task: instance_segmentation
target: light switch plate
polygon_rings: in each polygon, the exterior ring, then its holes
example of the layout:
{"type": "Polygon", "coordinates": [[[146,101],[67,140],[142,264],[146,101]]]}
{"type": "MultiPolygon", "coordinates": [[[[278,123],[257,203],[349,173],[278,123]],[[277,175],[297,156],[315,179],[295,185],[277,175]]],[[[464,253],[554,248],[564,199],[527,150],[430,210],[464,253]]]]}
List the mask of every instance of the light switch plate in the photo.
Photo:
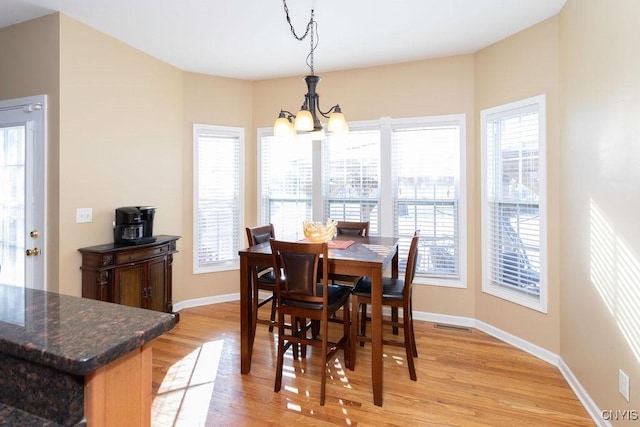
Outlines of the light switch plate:
{"type": "Polygon", "coordinates": [[[629,377],[625,372],[620,369],[619,372],[619,391],[622,396],[628,401],[629,401],[630,397],[630,381],[629,377]]]}
{"type": "Polygon", "coordinates": [[[76,223],[88,223],[92,222],[92,208],[77,208],[76,213],[76,223]]]}

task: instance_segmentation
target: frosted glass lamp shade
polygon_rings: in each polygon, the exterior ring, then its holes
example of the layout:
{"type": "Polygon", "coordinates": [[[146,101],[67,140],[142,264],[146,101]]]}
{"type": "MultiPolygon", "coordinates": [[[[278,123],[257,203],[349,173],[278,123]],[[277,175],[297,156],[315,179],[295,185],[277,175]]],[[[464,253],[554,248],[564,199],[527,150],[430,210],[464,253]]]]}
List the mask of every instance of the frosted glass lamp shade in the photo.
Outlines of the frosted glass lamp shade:
{"type": "Polygon", "coordinates": [[[290,120],[285,117],[279,117],[274,124],[274,128],[273,132],[274,136],[279,137],[286,137],[292,135],[294,132],[293,125],[290,120]]]}
{"type": "Polygon", "coordinates": [[[314,120],[312,115],[309,110],[300,110],[297,114],[295,118],[295,122],[294,127],[296,131],[309,132],[314,131],[314,120]]]}
{"type": "Polygon", "coordinates": [[[341,134],[345,134],[349,132],[348,124],[344,116],[341,112],[335,112],[330,115],[327,127],[328,132],[336,133],[341,134]]]}

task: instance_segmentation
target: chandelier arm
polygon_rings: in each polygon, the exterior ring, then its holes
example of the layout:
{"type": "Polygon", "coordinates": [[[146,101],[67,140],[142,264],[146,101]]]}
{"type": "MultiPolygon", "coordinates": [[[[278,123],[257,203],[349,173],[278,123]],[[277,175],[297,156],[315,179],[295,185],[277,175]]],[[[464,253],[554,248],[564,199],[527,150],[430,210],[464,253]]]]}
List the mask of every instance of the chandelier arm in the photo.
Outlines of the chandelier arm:
{"type": "Polygon", "coordinates": [[[338,109],[340,105],[337,104],[331,107],[328,111],[324,112],[321,110],[319,102],[320,95],[316,93],[316,106],[318,111],[323,117],[328,118],[330,117],[331,113],[335,112],[337,107],[338,109]]]}
{"type": "Polygon", "coordinates": [[[280,109],[280,113],[284,115],[285,114],[287,115],[283,117],[290,119],[295,118],[295,115],[289,111],[280,109]]]}

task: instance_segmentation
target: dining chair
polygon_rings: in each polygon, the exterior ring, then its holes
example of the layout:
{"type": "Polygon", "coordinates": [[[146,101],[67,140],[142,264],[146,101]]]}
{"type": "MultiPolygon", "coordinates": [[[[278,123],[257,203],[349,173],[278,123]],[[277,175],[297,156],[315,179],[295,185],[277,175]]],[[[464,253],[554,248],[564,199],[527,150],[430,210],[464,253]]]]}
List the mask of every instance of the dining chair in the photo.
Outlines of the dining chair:
{"type": "MultiPolygon", "coordinates": [[[[411,380],[417,381],[414,358],[418,356],[415,340],[412,313],[412,286],[417,265],[418,245],[421,231],[417,230],[412,238],[407,259],[405,275],[404,279],[383,277],[383,298],[382,305],[394,308],[402,308],[402,321],[393,318],[382,322],[395,327],[401,327],[403,331],[404,341],[392,340],[384,340],[383,344],[404,347],[411,380]]],[[[352,306],[352,324],[354,340],[352,344],[352,351],[356,351],[356,341],[362,345],[366,342],[371,342],[371,338],[366,336],[367,308],[367,304],[371,304],[371,278],[363,277],[358,282],[352,292],[354,299],[352,306]]]]}
{"type": "MultiPolygon", "coordinates": [[[[369,221],[364,221],[360,222],[354,221],[338,221],[336,225],[336,234],[341,235],[359,237],[365,237],[369,235],[369,221]]],[[[355,276],[340,274],[330,274],[329,277],[334,285],[337,281],[354,285],[360,278],[360,276],[355,276]]],[[[330,321],[340,323],[344,321],[341,317],[334,314],[334,315],[330,317],[330,321]]]]}
{"type": "MultiPolygon", "coordinates": [[[[274,326],[277,326],[276,317],[276,281],[272,266],[260,266],[253,269],[252,273],[255,286],[253,286],[254,298],[253,297],[255,313],[259,308],[271,302],[271,313],[269,319],[255,318],[258,323],[269,325],[269,332],[273,332],[274,326]],[[258,300],[258,290],[269,291],[270,295],[261,301],[258,300]]],[[[274,226],[270,224],[253,227],[246,227],[246,232],[249,246],[253,246],[261,243],[268,242],[270,238],[275,238],[274,226]]]]}
{"type": "MultiPolygon", "coordinates": [[[[348,221],[338,221],[336,227],[336,234],[341,235],[358,237],[365,237],[369,235],[369,221],[362,222],[348,221]]],[[[334,274],[330,274],[329,278],[330,278],[334,284],[336,281],[345,282],[354,285],[361,276],[355,276],[334,274]]]]}
{"type": "Polygon", "coordinates": [[[322,275],[321,283],[317,282],[319,265],[322,265],[323,271],[328,271],[328,251],[326,243],[287,242],[270,239],[274,269],[283,273],[276,275],[276,295],[278,310],[278,345],[275,386],[274,391],[279,392],[281,388],[284,354],[293,345],[293,358],[298,359],[297,345],[302,345],[302,356],[306,357],[305,346],[310,345],[321,349],[322,359],[320,404],[324,406],[327,371],[326,365],[339,349],[343,349],[345,365],[350,362],[350,330],[349,307],[351,287],[347,286],[329,284],[327,275],[322,275]],[[328,317],[344,306],[345,320],[341,336],[338,340],[329,341],[328,317]],[[285,315],[291,316],[291,328],[285,328],[285,315]],[[319,328],[318,335],[313,331],[311,325],[316,321],[319,328]],[[311,324],[306,323],[307,318],[312,320],[311,324]]]}
{"type": "Polygon", "coordinates": [[[348,221],[338,221],[336,225],[336,230],[338,235],[346,235],[361,236],[365,237],[369,235],[369,221],[362,222],[348,221]]]}

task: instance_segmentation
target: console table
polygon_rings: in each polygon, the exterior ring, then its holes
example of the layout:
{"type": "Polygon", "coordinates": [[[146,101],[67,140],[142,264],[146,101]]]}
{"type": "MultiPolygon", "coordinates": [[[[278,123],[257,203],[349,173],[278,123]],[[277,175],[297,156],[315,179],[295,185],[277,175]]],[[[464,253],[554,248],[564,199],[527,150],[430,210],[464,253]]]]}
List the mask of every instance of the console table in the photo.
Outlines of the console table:
{"type": "Polygon", "coordinates": [[[177,253],[176,243],[180,236],[158,235],[155,242],[138,245],[125,245],[112,243],[77,249],[82,255],[82,297],[159,311],[173,313],[172,292],[172,272],[173,254],[177,253]]]}

